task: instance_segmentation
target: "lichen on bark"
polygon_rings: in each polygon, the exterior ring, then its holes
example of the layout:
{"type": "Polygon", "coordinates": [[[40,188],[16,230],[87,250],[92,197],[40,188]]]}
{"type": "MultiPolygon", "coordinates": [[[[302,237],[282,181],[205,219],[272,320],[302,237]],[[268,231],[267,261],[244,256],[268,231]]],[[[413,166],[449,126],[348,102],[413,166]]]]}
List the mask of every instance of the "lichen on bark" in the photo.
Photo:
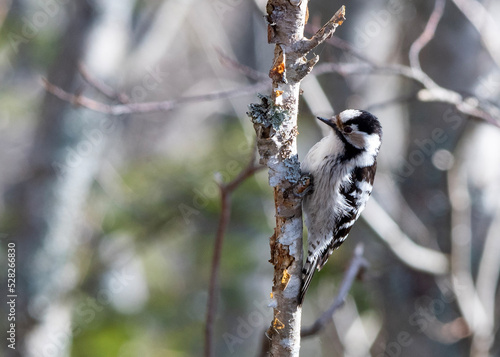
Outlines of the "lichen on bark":
{"type": "Polygon", "coordinates": [[[301,80],[309,73],[318,60],[318,55],[308,60],[305,56],[316,46],[333,33],[344,13],[343,6],[319,32],[309,40],[303,36],[308,14],[307,10],[308,0],[297,1],[283,0],[269,0],[267,4],[268,41],[275,44],[274,59],[269,72],[272,83],[272,91],[270,96],[260,95],[261,103],[250,105],[248,114],[252,120],[257,136],[257,143],[261,163],[269,167],[269,183],[274,190],[276,226],[270,239],[271,257],[270,261],[274,267],[272,297],[273,319],[266,335],[270,342],[270,356],[298,356],[300,344],[301,307],[297,301],[301,285],[302,263],[302,217],[301,202],[306,183],[310,183],[309,179],[302,179],[297,151],[297,119],[301,80]]]}

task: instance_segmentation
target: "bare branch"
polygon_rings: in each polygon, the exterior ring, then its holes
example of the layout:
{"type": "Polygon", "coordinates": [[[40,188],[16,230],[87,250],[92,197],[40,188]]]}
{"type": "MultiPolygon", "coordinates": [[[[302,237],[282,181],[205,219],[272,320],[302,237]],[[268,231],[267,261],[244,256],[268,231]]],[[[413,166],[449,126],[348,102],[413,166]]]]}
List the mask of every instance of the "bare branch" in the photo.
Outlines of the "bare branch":
{"type": "Polygon", "coordinates": [[[308,53],[326,40],[332,36],[338,26],[342,25],[345,20],[345,6],[342,6],[324,26],[315,33],[311,39],[307,39],[305,38],[301,41],[297,43],[297,51],[302,53],[304,55],[308,53]]]}
{"type": "Polygon", "coordinates": [[[486,50],[500,68],[500,38],[498,34],[500,30],[498,23],[491,15],[481,2],[474,0],[453,0],[454,3],[476,29],[479,33],[484,46],[486,50]]]}
{"type": "Polygon", "coordinates": [[[54,85],[44,78],[42,78],[42,83],[46,90],[47,91],[60,99],[68,102],[75,106],[82,106],[94,111],[108,114],[112,114],[113,110],[113,106],[108,105],[100,102],[95,101],[86,97],[79,95],[72,94],[55,85],[54,85]]]}
{"type": "Polygon", "coordinates": [[[362,270],[368,267],[368,263],[363,256],[364,248],[361,243],[356,246],[352,260],[340,286],[338,293],[329,309],[322,314],[310,327],[303,328],[301,332],[301,337],[310,337],[315,335],[321,331],[330,322],[335,311],[343,305],[355,279],[362,270]]]}
{"type": "MultiPolygon", "coordinates": [[[[465,98],[457,92],[441,87],[430,78],[415,62],[419,51],[432,36],[438,21],[438,16],[442,10],[439,4],[442,0],[436,0],[436,6],[423,34],[417,40],[412,47],[414,52],[413,67],[401,65],[379,65],[360,53],[348,43],[338,38],[330,38],[327,42],[352,54],[365,63],[325,63],[315,67],[312,73],[316,76],[326,73],[335,72],[344,76],[360,74],[387,74],[398,75],[416,81],[424,87],[418,94],[417,99],[426,102],[441,102],[451,104],[461,113],[487,122],[492,125],[500,127],[500,109],[489,103],[483,103],[475,97],[469,97],[465,98]]],[[[81,68],[82,75],[86,81],[99,91],[111,99],[118,100],[125,104],[111,105],[100,102],[78,94],[72,94],[50,83],[42,78],[43,84],[46,90],[61,99],[71,103],[76,106],[81,106],[97,112],[113,115],[118,115],[138,113],[164,112],[172,110],[180,105],[205,101],[227,99],[261,91],[268,87],[266,75],[236,62],[220,52],[221,61],[225,64],[237,69],[245,75],[261,82],[240,89],[224,91],[208,94],[157,102],[129,103],[129,99],[126,95],[116,92],[89,74],[85,69],[81,68]]],[[[318,60],[314,58],[302,65],[301,76],[306,75],[318,60]]]]}
{"type": "Polygon", "coordinates": [[[216,315],[219,273],[221,255],[225,232],[227,228],[230,219],[231,205],[230,195],[228,191],[224,189],[220,185],[221,209],[216,236],[212,261],[209,289],[207,304],[207,311],[205,327],[205,345],[204,356],[209,357],[214,356],[214,321],[216,315]]]}
{"type": "Polygon", "coordinates": [[[144,113],[163,112],[167,112],[176,108],[180,105],[191,103],[228,99],[262,91],[269,87],[268,83],[261,82],[241,88],[207,94],[188,97],[183,97],[171,100],[156,102],[130,103],[126,104],[111,105],[100,102],[78,94],[72,94],[50,83],[46,79],[42,78],[42,83],[46,90],[60,99],[68,102],[78,107],[84,107],[91,110],[102,113],[116,116],[126,114],[144,113]]]}
{"type": "MultiPolygon", "coordinates": [[[[412,80],[422,85],[423,89],[418,94],[417,99],[424,102],[441,102],[453,105],[459,112],[477,119],[482,120],[494,126],[500,127],[500,109],[492,104],[482,102],[475,97],[463,97],[460,93],[441,87],[418,66],[408,66],[396,64],[390,65],[380,65],[363,54],[347,42],[336,37],[332,37],[326,41],[337,48],[339,48],[362,61],[362,63],[325,63],[318,65],[313,69],[312,74],[316,76],[326,73],[335,72],[344,76],[360,74],[385,74],[398,75],[412,80]]],[[[435,8],[421,38],[417,39],[412,57],[418,56],[419,48],[423,48],[427,42],[433,37],[435,29],[440,19],[441,5],[441,0],[437,0],[435,8]]],[[[453,0],[456,2],[465,3],[472,0],[453,0]]],[[[494,26],[488,20],[488,28],[494,26]]]]}
{"type": "Polygon", "coordinates": [[[406,94],[388,99],[383,101],[376,102],[368,105],[364,109],[368,111],[373,111],[377,109],[380,109],[397,104],[405,103],[410,102],[416,100],[417,96],[417,92],[413,92],[415,93],[406,94]]]}
{"type": "Polygon", "coordinates": [[[425,87],[418,92],[417,99],[423,102],[438,102],[451,104],[460,112],[464,114],[484,121],[499,128],[500,126],[500,108],[488,103],[483,103],[475,97],[463,97],[460,93],[441,87],[430,78],[427,74],[420,70],[402,65],[381,65],[362,63],[324,63],[315,67],[312,74],[317,76],[326,73],[335,72],[344,75],[367,74],[383,74],[398,75],[415,81],[425,87]]]}
{"type": "Polygon", "coordinates": [[[219,182],[219,186],[221,199],[221,209],[214,246],[207,304],[207,311],[205,327],[205,343],[204,356],[209,357],[214,355],[214,322],[216,317],[219,274],[220,263],[225,233],[230,220],[231,208],[231,195],[244,181],[258,171],[265,167],[255,163],[256,155],[256,150],[254,148],[248,165],[241,171],[237,177],[230,182],[226,184],[219,182]]]}
{"type": "Polygon", "coordinates": [[[467,185],[467,173],[463,165],[459,165],[448,172],[448,186],[451,208],[451,278],[456,299],[462,315],[472,333],[471,356],[480,357],[489,356],[489,351],[493,338],[493,332],[494,326],[493,319],[489,317],[492,311],[486,311],[483,303],[480,299],[473,280],[471,262],[472,252],[471,199],[467,185]]]}
{"type": "Polygon", "coordinates": [[[375,198],[372,197],[366,207],[361,216],[364,220],[380,239],[385,242],[392,251],[403,263],[416,270],[435,275],[444,275],[449,273],[449,258],[444,254],[436,251],[416,244],[401,230],[397,224],[378,203],[375,198]]]}
{"type": "Polygon", "coordinates": [[[421,90],[418,95],[418,99],[425,102],[439,102],[452,104],[458,111],[464,114],[484,121],[496,127],[500,127],[500,119],[499,108],[493,105],[483,104],[478,98],[470,96],[471,97],[463,97],[458,93],[447,89],[441,88],[427,89],[421,90]]]}
{"type": "Polygon", "coordinates": [[[492,223],[488,231],[484,245],[477,275],[476,283],[478,294],[484,306],[485,310],[489,312],[488,317],[493,318],[495,315],[495,297],[500,275],[500,239],[498,239],[498,232],[500,232],[500,205],[497,205],[492,221],[492,223]]]}
{"type": "Polygon", "coordinates": [[[266,81],[270,78],[265,74],[247,66],[233,59],[228,56],[220,49],[215,49],[219,55],[221,63],[224,65],[237,70],[248,78],[253,79],[257,81],[266,81]]]}
{"type": "Polygon", "coordinates": [[[411,67],[416,69],[421,70],[419,58],[420,51],[434,38],[435,32],[437,27],[444,12],[445,4],[445,0],[436,0],[434,9],[427,23],[423,32],[414,42],[411,46],[409,51],[409,55],[410,63],[411,67]]]}
{"type": "Polygon", "coordinates": [[[117,100],[123,104],[130,103],[130,99],[126,94],[122,93],[116,91],[111,87],[92,75],[90,73],[84,65],[80,63],[78,68],[80,73],[85,81],[98,91],[111,100],[117,100]]]}

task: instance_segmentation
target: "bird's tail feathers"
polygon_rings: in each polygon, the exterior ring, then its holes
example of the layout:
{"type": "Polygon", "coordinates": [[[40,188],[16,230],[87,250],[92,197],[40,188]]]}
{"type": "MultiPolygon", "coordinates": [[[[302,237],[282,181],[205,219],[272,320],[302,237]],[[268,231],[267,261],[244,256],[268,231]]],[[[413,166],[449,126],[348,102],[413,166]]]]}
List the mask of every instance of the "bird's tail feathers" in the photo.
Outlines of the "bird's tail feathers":
{"type": "Polygon", "coordinates": [[[326,263],[331,255],[335,249],[337,249],[340,244],[339,244],[328,248],[327,252],[322,254],[321,255],[317,260],[317,268],[319,272],[326,263]]]}
{"type": "Polygon", "coordinates": [[[312,278],[315,273],[318,263],[318,257],[314,256],[310,257],[308,257],[302,271],[302,284],[299,297],[299,305],[302,305],[305,295],[307,291],[312,280],[312,278]]]}

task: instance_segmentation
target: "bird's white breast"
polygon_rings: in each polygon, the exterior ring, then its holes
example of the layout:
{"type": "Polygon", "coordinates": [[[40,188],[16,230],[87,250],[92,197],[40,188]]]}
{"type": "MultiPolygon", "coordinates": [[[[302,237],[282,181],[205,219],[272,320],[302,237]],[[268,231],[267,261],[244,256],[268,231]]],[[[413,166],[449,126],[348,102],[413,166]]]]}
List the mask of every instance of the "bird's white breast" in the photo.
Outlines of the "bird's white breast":
{"type": "Polygon", "coordinates": [[[319,167],[324,163],[324,159],[329,156],[333,154],[342,152],[344,148],[344,145],[336,135],[332,132],[331,134],[325,137],[313,146],[309,151],[306,156],[301,165],[301,170],[304,172],[309,172],[311,173],[318,170],[319,167]]]}

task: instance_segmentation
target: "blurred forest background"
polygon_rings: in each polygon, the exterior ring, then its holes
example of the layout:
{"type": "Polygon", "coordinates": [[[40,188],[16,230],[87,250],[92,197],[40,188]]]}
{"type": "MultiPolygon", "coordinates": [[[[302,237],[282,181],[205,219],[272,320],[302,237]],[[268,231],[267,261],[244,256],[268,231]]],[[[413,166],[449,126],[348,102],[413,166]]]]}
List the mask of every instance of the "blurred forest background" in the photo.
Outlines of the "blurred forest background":
{"type": "MultiPolygon", "coordinates": [[[[0,0],[0,200],[1,275],[6,278],[6,242],[17,244],[17,350],[7,349],[4,334],[2,345],[8,356],[201,356],[209,279],[220,205],[217,179],[229,182],[246,166],[253,150],[255,133],[246,112],[258,93],[268,94],[273,46],[267,44],[265,0],[0,0]],[[160,112],[110,114],[73,105],[45,91],[41,77],[64,90],[110,105],[171,100],[160,112]]],[[[302,340],[302,356],[500,356],[498,276],[500,269],[500,71],[500,5],[499,1],[453,0],[354,0],[346,2],[347,20],[335,33],[335,38],[320,47],[320,63],[304,81],[299,126],[299,159],[323,134],[315,118],[350,108],[367,109],[381,119],[385,134],[372,198],[349,238],[314,279],[304,305],[303,326],[309,326],[332,301],[357,243],[363,242],[369,266],[327,328],[319,334],[302,340]]],[[[263,335],[273,316],[268,304],[272,275],[268,242],[274,226],[274,203],[264,169],[240,185],[232,196],[232,213],[222,252],[219,301],[215,326],[216,356],[257,356],[263,335]]],[[[308,35],[328,20],[343,3],[338,1],[311,1],[308,35]]],[[[2,313],[2,332],[8,324],[2,313]]]]}

